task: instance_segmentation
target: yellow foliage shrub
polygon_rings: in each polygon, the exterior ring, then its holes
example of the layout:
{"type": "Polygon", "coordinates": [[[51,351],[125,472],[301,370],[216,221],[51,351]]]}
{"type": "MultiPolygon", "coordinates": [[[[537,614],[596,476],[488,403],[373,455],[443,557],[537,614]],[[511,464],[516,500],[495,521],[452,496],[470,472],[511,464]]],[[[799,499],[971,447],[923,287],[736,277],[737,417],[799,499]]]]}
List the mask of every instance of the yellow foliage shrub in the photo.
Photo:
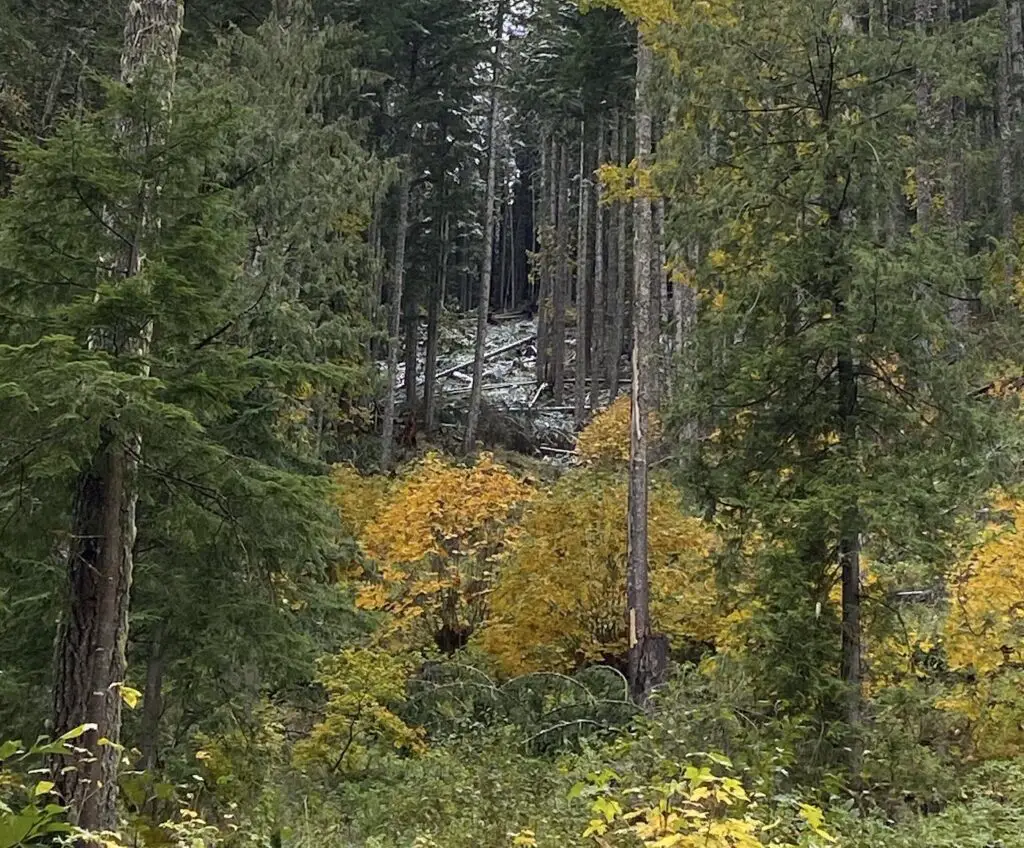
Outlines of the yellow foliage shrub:
{"type": "Polygon", "coordinates": [[[361,588],[356,601],[361,608],[393,613],[392,630],[421,629],[446,650],[452,647],[446,640],[462,642],[486,616],[486,599],[494,583],[496,563],[515,532],[515,521],[522,505],[534,492],[486,453],[472,466],[459,466],[431,453],[408,470],[399,483],[383,501],[375,518],[364,527],[359,539],[366,555],[378,564],[379,572],[361,588]]]}
{"type": "MultiPolygon", "coordinates": [[[[631,401],[630,396],[620,396],[609,407],[598,414],[594,419],[579,435],[577,445],[578,452],[585,462],[597,465],[611,465],[628,461],[630,454],[630,435],[631,401]]],[[[661,425],[656,415],[652,415],[649,432],[652,442],[660,438],[661,425]]]]}
{"type": "Polygon", "coordinates": [[[388,479],[380,475],[363,475],[353,466],[345,464],[335,466],[332,470],[332,483],[331,502],[338,511],[343,527],[348,533],[357,538],[377,514],[388,492],[388,479]]]}
{"type": "MultiPolygon", "coordinates": [[[[625,574],[627,550],[627,485],[623,475],[581,469],[566,476],[554,488],[532,504],[524,518],[522,531],[506,558],[491,604],[492,618],[479,637],[482,645],[510,675],[542,669],[568,669],[625,651],[625,574]]],[[[675,493],[669,486],[654,486],[650,502],[649,537],[654,626],[674,640],[713,640],[720,620],[718,601],[708,558],[716,539],[699,520],[682,513],[675,493]]]]}
{"type": "Polygon", "coordinates": [[[949,585],[949,611],[943,640],[951,669],[973,673],[973,683],[960,685],[943,704],[971,720],[976,754],[982,757],[1000,757],[1024,754],[1024,623],[1024,502],[1001,499],[994,505],[1010,519],[1007,524],[993,524],[988,527],[981,542],[949,585]]]}

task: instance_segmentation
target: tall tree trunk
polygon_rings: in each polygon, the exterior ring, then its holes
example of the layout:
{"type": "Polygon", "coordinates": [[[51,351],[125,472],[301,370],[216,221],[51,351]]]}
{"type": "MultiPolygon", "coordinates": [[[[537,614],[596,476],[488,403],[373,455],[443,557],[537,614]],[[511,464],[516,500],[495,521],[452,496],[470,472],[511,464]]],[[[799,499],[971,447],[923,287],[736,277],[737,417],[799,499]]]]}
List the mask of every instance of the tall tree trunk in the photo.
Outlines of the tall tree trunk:
{"type": "Polygon", "coordinates": [[[380,465],[383,470],[390,470],[394,460],[394,432],[397,386],[398,354],[399,350],[402,318],[402,307],[405,273],[405,261],[411,189],[411,176],[408,163],[404,163],[398,186],[398,211],[392,272],[392,284],[389,320],[387,370],[387,385],[383,417],[381,455],[380,465]]]}
{"type": "Polygon", "coordinates": [[[403,348],[405,359],[405,383],[406,405],[410,415],[415,417],[417,412],[418,356],[419,322],[419,303],[416,290],[406,287],[404,294],[404,333],[405,337],[403,348]]]}
{"type": "MultiPolygon", "coordinates": [[[[605,235],[604,230],[605,215],[603,204],[603,188],[599,179],[596,186],[594,241],[594,261],[591,358],[590,364],[591,396],[592,407],[596,408],[599,402],[599,396],[605,372],[606,322],[605,235]]],[[[603,164],[605,153],[605,122],[603,114],[598,120],[596,162],[598,166],[603,164]]]]}
{"type": "MultiPolygon", "coordinates": [[[[615,239],[615,285],[609,306],[610,321],[607,357],[609,398],[610,402],[616,398],[619,392],[620,369],[625,323],[627,255],[626,236],[627,211],[624,203],[618,202],[615,208],[616,218],[615,239]]],[[[623,123],[624,119],[616,109],[612,143],[618,163],[624,167],[628,163],[628,154],[623,123]]]]}
{"type": "Polygon", "coordinates": [[[590,183],[586,169],[586,128],[584,124],[581,130],[579,175],[580,179],[578,229],[576,303],[577,316],[576,329],[576,353],[574,415],[576,427],[581,428],[585,420],[587,392],[587,377],[589,370],[590,350],[588,342],[590,337],[589,303],[592,299],[589,268],[589,221],[590,183]]]}
{"type": "Polygon", "coordinates": [[[665,331],[667,326],[666,313],[670,308],[668,299],[667,276],[664,271],[665,261],[664,235],[666,210],[664,197],[660,197],[652,202],[652,247],[651,270],[652,277],[651,298],[652,343],[655,349],[655,365],[651,378],[652,409],[660,409],[664,400],[668,376],[668,364],[670,360],[669,336],[665,331]]]}
{"type": "MultiPolygon", "coordinates": [[[[447,285],[449,250],[449,218],[446,212],[438,212],[438,261],[433,289],[428,306],[427,344],[425,370],[424,407],[424,419],[426,434],[431,437],[436,433],[438,422],[437,408],[438,394],[437,371],[440,329],[440,319],[446,293],[447,285]]],[[[441,198],[441,205],[444,205],[445,190],[442,183],[441,198]]]]}
{"type": "Polygon", "coordinates": [[[159,731],[163,708],[162,686],[166,665],[165,622],[159,620],[154,627],[147,664],[147,669],[140,729],[139,746],[141,754],[140,767],[145,770],[151,770],[156,767],[159,757],[159,731]]]}
{"type": "Polygon", "coordinates": [[[560,407],[564,402],[564,389],[566,346],[566,303],[569,296],[570,206],[569,162],[567,143],[561,142],[558,147],[557,208],[557,233],[556,238],[557,264],[553,303],[553,331],[551,339],[553,354],[553,399],[560,407]]]}
{"type": "MultiPolygon", "coordinates": [[[[654,636],[651,625],[648,559],[649,429],[651,410],[651,378],[655,363],[652,312],[652,276],[653,236],[651,199],[641,193],[634,202],[634,275],[631,433],[629,479],[627,592],[628,664],[630,691],[638,703],[644,702],[653,687],[664,680],[667,652],[664,640],[654,636]]],[[[650,167],[652,140],[652,122],[648,96],[652,66],[652,51],[640,35],[638,40],[636,90],[636,156],[640,170],[650,167]]]]}
{"type": "MultiPolygon", "coordinates": [[[[368,314],[374,327],[377,329],[383,295],[385,268],[382,244],[382,228],[383,202],[378,192],[374,199],[372,217],[368,236],[372,257],[372,269],[373,285],[369,295],[369,303],[368,314]]],[[[371,357],[376,359],[381,352],[378,341],[374,340],[371,347],[371,357]]]]}
{"type": "MultiPolygon", "coordinates": [[[[54,729],[59,735],[87,723],[96,726],[79,740],[91,756],[72,769],[55,768],[54,782],[77,825],[93,831],[117,829],[117,779],[121,725],[121,687],[126,677],[126,645],[136,537],[136,475],[142,446],[140,436],[111,421],[103,426],[100,447],[78,481],[72,516],[72,536],[67,559],[68,597],[57,638],[54,683],[54,729]],[[98,744],[105,739],[115,744],[98,744]]],[[[164,134],[170,111],[184,10],[183,0],[130,0],[126,11],[120,80],[129,87],[145,77],[160,99],[161,107],[146,135],[156,140],[164,134]]],[[[155,226],[148,207],[159,186],[144,186],[131,240],[117,259],[120,277],[127,279],[137,276],[142,268],[142,241],[145,231],[155,226]]],[[[92,343],[118,357],[136,361],[139,372],[149,373],[144,362],[152,336],[152,324],[126,338],[112,338],[114,334],[97,328],[92,343]]],[[[140,129],[124,117],[118,131],[130,136],[140,129]]]]}
{"type": "MultiPolygon", "coordinates": [[[[689,279],[695,279],[700,260],[700,248],[695,240],[689,249],[688,262],[691,277],[685,280],[678,276],[673,280],[673,306],[675,330],[675,347],[680,369],[676,387],[676,392],[689,392],[695,384],[696,372],[696,355],[694,338],[697,323],[698,305],[696,286],[690,283],[689,279]]],[[[690,444],[694,443],[698,436],[700,427],[695,417],[691,416],[683,424],[683,439],[690,444]]]]}
{"type": "Polygon", "coordinates": [[[484,240],[477,315],[473,378],[464,447],[466,453],[474,451],[482,401],[483,364],[486,349],[487,321],[490,301],[494,246],[495,206],[497,179],[497,146],[500,106],[498,89],[501,71],[502,43],[506,1],[499,0],[495,24],[495,44],[492,71],[492,86],[490,98],[488,161],[485,206],[483,218],[484,240]]]}
{"type": "Polygon", "coordinates": [[[539,262],[538,323],[537,356],[537,383],[542,386],[548,382],[550,307],[552,284],[552,266],[554,217],[551,213],[553,190],[550,172],[550,161],[548,140],[546,136],[541,143],[540,181],[540,207],[536,216],[539,247],[537,254],[539,262]]]}

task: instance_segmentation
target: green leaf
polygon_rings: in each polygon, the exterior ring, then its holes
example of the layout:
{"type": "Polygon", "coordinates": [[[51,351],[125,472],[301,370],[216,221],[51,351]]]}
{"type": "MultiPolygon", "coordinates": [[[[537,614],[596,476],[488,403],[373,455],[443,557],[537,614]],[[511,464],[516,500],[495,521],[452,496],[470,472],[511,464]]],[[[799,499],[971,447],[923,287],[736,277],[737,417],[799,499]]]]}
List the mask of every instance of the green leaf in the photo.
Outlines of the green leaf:
{"type": "Polygon", "coordinates": [[[68,742],[79,738],[88,732],[97,730],[98,725],[94,723],[86,723],[70,730],[58,738],[57,742],[68,742]]]}
{"type": "Polygon", "coordinates": [[[0,816],[0,848],[17,848],[29,835],[42,820],[42,815],[22,814],[0,816]]]}

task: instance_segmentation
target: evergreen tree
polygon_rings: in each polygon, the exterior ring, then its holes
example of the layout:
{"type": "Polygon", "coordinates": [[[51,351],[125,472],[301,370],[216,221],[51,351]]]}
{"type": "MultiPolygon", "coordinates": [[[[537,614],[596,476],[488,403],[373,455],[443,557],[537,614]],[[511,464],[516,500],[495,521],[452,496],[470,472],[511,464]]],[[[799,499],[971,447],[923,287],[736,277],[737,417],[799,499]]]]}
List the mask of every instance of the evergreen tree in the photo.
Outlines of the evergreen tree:
{"type": "Polygon", "coordinates": [[[944,221],[933,221],[927,231],[899,225],[888,240],[873,225],[916,164],[915,151],[900,143],[913,126],[911,82],[897,71],[907,61],[901,35],[866,33],[829,2],[792,5],[754,1],[723,12],[693,8],[658,31],[674,56],[685,56],[676,107],[680,120],[659,162],[664,180],[693,194],[674,193],[676,243],[698,240],[713,247],[697,270],[701,288],[716,293],[704,311],[696,413],[708,433],[689,467],[712,507],[747,541],[757,539],[757,596],[765,673],[779,697],[804,706],[829,700],[827,668],[842,668],[846,720],[856,726],[861,715],[863,547],[879,564],[918,556],[939,563],[952,549],[958,517],[968,514],[990,479],[984,452],[994,436],[988,408],[972,398],[987,321],[955,322],[949,304],[957,292],[971,291],[980,305],[992,294],[978,289],[985,258],[962,254],[944,221]],[[842,589],[842,621],[828,626],[829,594],[838,573],[842,589]],[[795,643],[806,647],[799,657],[788,648],[795,643]]]}

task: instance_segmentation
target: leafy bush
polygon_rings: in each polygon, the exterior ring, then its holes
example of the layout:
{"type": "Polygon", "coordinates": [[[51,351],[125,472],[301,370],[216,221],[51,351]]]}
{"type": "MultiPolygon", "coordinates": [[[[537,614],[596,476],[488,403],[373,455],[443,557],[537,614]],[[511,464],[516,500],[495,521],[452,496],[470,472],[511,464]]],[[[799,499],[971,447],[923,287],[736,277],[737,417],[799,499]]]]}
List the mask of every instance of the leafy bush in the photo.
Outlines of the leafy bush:
{"type": "MultiPolygon", "coordinates": [[[[540,670],[567,671],[624,656],[626,640],[625,594],[627,485],[623,474],[585,469],[568,474],[554,488],[534,500],[527,509],[522,526],[503,561],[491,603],[492,618],[480,634],[479,643],[510,676],[540,670]]],[[[649,540],[653,619],[660,630],[668,634],[675,647],[715,642],[723,617],[709,560],[716,538],[702,522],[681,511],[678,492],[668,485],[655,485],[650,498],[649,540]]]]}

